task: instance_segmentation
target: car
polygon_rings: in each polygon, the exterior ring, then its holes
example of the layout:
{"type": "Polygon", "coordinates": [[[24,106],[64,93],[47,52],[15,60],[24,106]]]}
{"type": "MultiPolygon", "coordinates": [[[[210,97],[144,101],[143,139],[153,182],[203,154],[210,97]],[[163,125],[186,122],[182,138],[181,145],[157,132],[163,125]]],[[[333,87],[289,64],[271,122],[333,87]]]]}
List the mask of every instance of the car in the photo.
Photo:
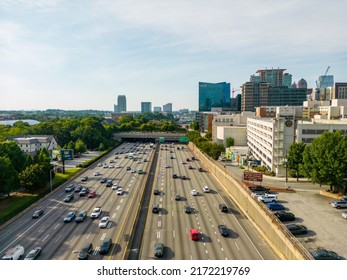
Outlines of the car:
{"type": "Polygon", "coordinates": [[[83,187],[81,185],[77,185],[74,190],[75,193],[79,192],[78,193],[82,190],[83,187]]]}
{"type": "Polygon", "coordinates": [[[190,214],[192,212],[192,208],[188,205],[184,205],[183,208],[184,212],[188,214],[190,214]]]}
{"type": "Polygon", "coordinates": [[[164,253],[164,244],[162,243],[156,243],[154,246],[154,253],[155,257],[163,257],[164,253]]]}
{"type": "Polygon", "coordinates": [[[276,202],[277,200],[277,196],[273,194],[264,194],[264,195],[257,198],[259,202],[269,203],[270,202],[276,202]]]}
{"type": "Polygon", "coordinates": [[[33,213],[32,218],[34,219],[38,218],[43,215],[44,211],[43,209],[38,209],[40,210],[37,210],[33,213]]]}
{"type": "Polygon", "coordinates": [[[224,213],[228,212],[228,208],[226,204],[221,203],[220,205],[219,203],[219,208],[221,212],[226,212],[224,213]]]}
{"type": "Polygon", "coordinates": [[[138,174],[143,174],[143,173],[142,169],[138,169],[138,174]]]}
{"type": "Polygon", "coordinates": [[[74,220],[75,215],[76,215],[74,211],[70,211],[65,217],[64,219],[64,223],[68,223],[72,221],[73,218],[74,220]]]}
{"type": "Polygon", "coordinates": [[[260,197],[264,195],[264,192],[252,192],[251,195],[252,198],[256,198],[258,201],[258,197],[260,197]]]}
{"type": "Polygon", "coordinates": [[[83,176],[85,177],[82,177],[81,181],[87,181],[88,180],[88,176],[83,176]]]}
{"type": "Polygon", "coordinates": [[[115,162],[114,161],[114,160],[110,160],[110,164],[115,162]]]}
{"type": "Polygon", "coordinates": [[[115,167],[116,168],[121,168],[121,166],[117,164],[115,167]]]}
{"type": "Polygon", "coordinates": [[[178,178],[178,177],[176,173],[175,172],[172,176],[172,178],[178,178]]]}
{"type": "Polygon", "coordinates": [[[181,177],[182,180],[186,180],[188,178],[184,175],[182,176],[181,177]]]}
{"type": "Polygon", "coordinates": [[[103,168],[108,168],[108,166],[109,165],[105,164],[104,163],[103,168]]]}
{"type": "Polygon", "coordinates": [[[100,183],[104,183],[108,180],[105,178],[101,178],[100,181],[100,183]]]}
{"type": "Polygon", "coordinates": [[[116,194],[119,195],[123,195],[124,193],[124,191],[122,187],[119,187],[117,190],[116,194]]]}
{"type": "Polygon", "coordinates": [[[112,186],[112,190],[117,190],[119,187],[117,183],[114,183],[112,186]]]}
{"type": "Polygon", "coordinates": [[[341,200],[335,200],[331,201],[331,206],[338,209],[343,208],[347,208],[347,201],[341,200]]]}
{"type": "Polygon", "coordinates": [[[110,168],[114,168],[114,165],[111,164],[107,167],[110,168]]]}
{"type": "Polygon", "coordinates": [[[192,197],[193,196],[197,196],[198,194],[198,193],[194,188],[191,192],[192,197]]]}
{"type": "Polygon", "coordinates": [[[263,192],[267,193],[271,191],[270,190],[269,188],[266,188],[262,186],[256,186],[254,187],[249,187],[249,189],[253,192],[263,192]]]}
{"type": "Polygon", "coordinates": [[[104,216],[100,221],[99,224],[99,228],[105,228],[107,227],[109,222],[109,218],[108,216],[104,216]]]}
{"type": "Polygon", "coordinates": [[[181,197],[178,193],[177,195],[176,193],[175,198],[176,201],[180,201],[181,199],[181,197]]]}
{"type": "Polygon", "coordinates": [[[294,235],[299,235],[308,233],[307,232],[307,228],[303,225],[295,224],[291,224],[286,226],[289,231],[294,235]]]}
{"type": "Polygon", "coordinates": [[[65,189],[65,192],[72,192],[75,188],[73,184],[69,184],[65,189]]]}
{"type": "Polygon", "coordinates": [[[210,191],[209,187],[207,186],[203,186],[203,192],[205,193],[209,193],[210,191]]]}
{"type": "Polygon", "coordinates": [[[275,216],[281,221],[294,221],[295,219],[295,215],[293,213],[284,211],[279,211],[275,213],[275,216]]]}
{"type": "Polygon", "coordinates": [[[97,165],[98,167],[102,167],[104,165],[102,163],[98,163],[97,165]]]}
{"type": "Polygon", "coordinates": [[[160,195],[160,193],[159,189],[155,188],[157,189],[154,189],[153,194],[156,195],[160,195]]]}
{"type": "Polygon", "coordinates": [[[169,168],[170,166],[167,164],[165,164],[165,168],[169,168]]]}
{"type": "Polygon", "coordinates": [[[194,168],[190,165],[189,164],[188,169],[192,170],[194,168]]]}
{"type": "Polygon", "coordinates": [[[91,218],[94,219],[98,218],[102,212],[102,207],[95,207],[92,212],[91,214],[91,218]]]}
{"type": "Polygon", "coordinates": [[[189,234],[190,232],[190,236],[191,240],[198,241],[199,239],[199,233],[197,229],[193,228],[191,228],[189,234]]]}
{"type": "Polygon", "coordinates": [[[92,243],[86,243],[81,249],[79,252],[78,259],[81,260],[87,260],[90,254],[92,253],[93,249],[92,243]]]}
{"type": "Polygon", "coordinates": [[[36,260],[34,259],[38,258],[42,251],[42,248],[41,247],[37,247],[33,249],[26,255],[27,256],[23,259],[26,260],[36,260]]]}
{"type": "Polygon", "coordinates": [[[99,176],[101,174],[97,171],[95,171],[94,174],[94,176],[99,176]]]}
{"type": "Polygon", "coordinates": [[[341,214],[344,219],[347,219],[347,212],[345,211],[346,212],[342,212],[342,214],[341,214]]]}
{"type": "Polygon", "coordinates": [[[131,169],[131,173],[135,173],[137,171],[135,169],[131,169]]]}
{"type": "Polygon", "coordinates": [[[74,195],[75,194],[71,193],[67,195],[66,196],[63,201],[66,202],[70,202],[72,199],[73,201],[74,195]]]}
{"type": "Polygon", "coordinates": [[[106,187],[111,187],[113,185],[112,180],[108,180],[106,184],[106,187]]]}
{"type": "Polygon", "coordinates": [[[105,238],[100,246],[99,253],[100,255],[104,255],[108,253],[112,244],[112,239],[110,238],[105,238]]]}
{"type": "Polygon", "coordinates": [[[340,256],[335,252],[334,251],[330,251],[323,249],[312,250],[311,254],[315,260],[343,260],[344,258],[340,256]]]}
{"type": "Polygon", "coordinates": [[[152,213],[159,213],[159,205],[157,204],[153,204],[152,209],[152,213]]]}
{"type": "Polygon", "coordinates": [[[79,193],[79,196],[83,197],[81,196],[85,196],[90,192],[89,188],[85,187],[83,187],[79,193]]]}
{"type": "Polygon", "coordinates": [[[129,166],[127,166],[126,170],[129,171],[131,170],[131,167],[129,166]]]}
{"type": "Polygon", "coordinates": [[[92,198],[96,196],[96,191],[94,191],[96,190],[92,191],[87,194],[87,198],[92,198]]]}
{"type": "Polygon", "coordinates": [[[198,170],[200,172],[204,172],[203,168],[199,167],[198,170]]]}
{"type": "Polygon", "coordinates": [[[225,237],[229,236],[229,232],[228,228],[224,225],[218,225],[218,229],[221,235],[225,237]]]}
{"type": "Polygon", "coordinates": [[[285,209],[284,205],[274,202],[270,202],[272,203],[268,203],[267,206],[269,210],[276,211],[283,210],[285,209]]]}
{"type": "Polygon", "coordinates": [[[83,221],[85,218],[87,214],[88,213],[84,210],[83,210],[79,212],[75,219],[76,224],[77,223],[79,223],[83,222],[83,221]]]}

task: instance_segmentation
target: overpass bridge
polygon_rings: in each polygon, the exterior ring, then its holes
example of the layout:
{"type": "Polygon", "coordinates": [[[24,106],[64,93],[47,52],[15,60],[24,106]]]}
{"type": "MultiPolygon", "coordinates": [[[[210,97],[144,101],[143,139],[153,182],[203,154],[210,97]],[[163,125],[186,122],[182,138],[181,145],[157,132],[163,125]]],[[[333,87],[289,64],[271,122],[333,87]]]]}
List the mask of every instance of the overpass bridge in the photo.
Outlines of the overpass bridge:
{"type": "Polygon", "coordinates": [[[115,140],[124,141],[140,141],[159,142],[163,143],[164,142],[174,142],[187,143],[189,142],[189,138],[187,137],[186,133],[166,132],[121,132],[117,133],[113,133],[113,137],[115,140]]]}

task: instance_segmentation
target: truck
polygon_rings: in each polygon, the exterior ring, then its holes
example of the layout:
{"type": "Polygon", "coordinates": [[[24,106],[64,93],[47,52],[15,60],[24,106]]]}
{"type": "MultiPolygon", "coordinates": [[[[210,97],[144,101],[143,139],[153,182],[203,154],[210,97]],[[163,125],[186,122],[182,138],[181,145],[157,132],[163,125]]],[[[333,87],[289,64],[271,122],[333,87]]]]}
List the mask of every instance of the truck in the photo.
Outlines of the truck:
{"type": "Polygon", "coordinates": [[[4,256],[3,255],[2,260],[19,260],[24,254],[24,247],[20,245],[16,245],[15,247],[8,249],[4,256]]]}

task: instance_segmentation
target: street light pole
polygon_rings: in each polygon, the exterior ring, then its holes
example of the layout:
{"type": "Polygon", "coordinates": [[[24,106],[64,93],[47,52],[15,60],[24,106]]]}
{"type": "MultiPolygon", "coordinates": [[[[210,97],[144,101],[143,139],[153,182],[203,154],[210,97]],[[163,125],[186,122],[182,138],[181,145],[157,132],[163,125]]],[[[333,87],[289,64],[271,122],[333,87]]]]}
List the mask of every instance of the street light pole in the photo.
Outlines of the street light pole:
{"type": "Polygon", "coordinates": [[[288,171],[287,164],[288,160],[287,155],[287,149],[285,152],[285,161],[286,175],[286,179],[285,183],[286,181],[286,185],[287,187],[288,179],[288,171]]]}
{"type": "Polygon", "coordinates": [[[50,169],[50,183],[51,193],[53,189],[52,182],[52,169],[50,169]]]}

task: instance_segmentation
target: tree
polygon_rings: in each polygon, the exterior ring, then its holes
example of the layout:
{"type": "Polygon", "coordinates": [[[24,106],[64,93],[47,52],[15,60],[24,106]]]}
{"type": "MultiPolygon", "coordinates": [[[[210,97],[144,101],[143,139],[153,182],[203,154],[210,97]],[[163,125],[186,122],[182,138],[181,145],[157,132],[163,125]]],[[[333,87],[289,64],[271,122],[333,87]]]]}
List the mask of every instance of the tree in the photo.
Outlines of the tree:
{"type": "Polygon", "coordinates": [[[342,148],[346,148],[346,141],[342,135],[341,130],[334,133],[330,132],[325,132],[319,137],[313,140],[311,144],[306,146],[303,155],[303,170],[305,174],[313,183],[326,184],[330,186],[330,190],[334,192],[339,187],[343,185],[346,174],[346,162],[344,161],[346,158],[345,151],[338,150],[342,148]]]}
{"type": "Polygon", "coordinates": [[[78,139],[75,144],[75,152],[78,153],[82,153],[87,151],[87,148],[84,142],[80,139],[78,139]]]}
{"type": "Polygon", "coordinates": [[[302,171],[303,161],[303,153],[305,149],[305,145],[303,142],[299,142],[299,143],[294,142],[290,147],[287,159],[287,168],[288,168],[294,171],[298,182],[299,178],[300,172],[301,169],[302,171]]]}
{"type": "Polygon", "coordinates": [[[226,147],[229,147],[234,146],[234,138],[230,137],[227,137],[226,140],[226,147]]]}
{"type": "Polygon", "coordinates": [[[199,129],[199,125],[197,121],[193,121],[191,125],[190,124],[190,128],[194,130],[194,131],[198,131],[199,129]]]}
{"type": "Polygon", "coordinates": [[[212,132],[207,132],[204,137],[208,140],[212,140],[212,132]]]}
{"type": "Polygon", "coordinates": [[[20,183],[20,185],[28,191],[32,193],[33,193],[39,190],[43,187],[45,186],[48,181],[48,179],[47,172],[46,167],[37,163],[36,163],[32,165],[23,170],[19,175],[20,183]]]}
{"type": "Polygon", "coordinates": [[[8,195],[9,196],[11,192],[15,190],[19,187],[19,183],[18,174],[16,170],[14,168],[11,161],[8,157],[0,157],[0,193],[3,193],[8,195]]]}
{"type": "Polygon", "coordinates": [[[24,168],[25,160],[25,156],[24,154],[18,145],[13,141],[10,141],[6,142],[0,143],[0,156],[7,157],[11,160],[13,166],[17,172],[19,172],[24,168]]]}

